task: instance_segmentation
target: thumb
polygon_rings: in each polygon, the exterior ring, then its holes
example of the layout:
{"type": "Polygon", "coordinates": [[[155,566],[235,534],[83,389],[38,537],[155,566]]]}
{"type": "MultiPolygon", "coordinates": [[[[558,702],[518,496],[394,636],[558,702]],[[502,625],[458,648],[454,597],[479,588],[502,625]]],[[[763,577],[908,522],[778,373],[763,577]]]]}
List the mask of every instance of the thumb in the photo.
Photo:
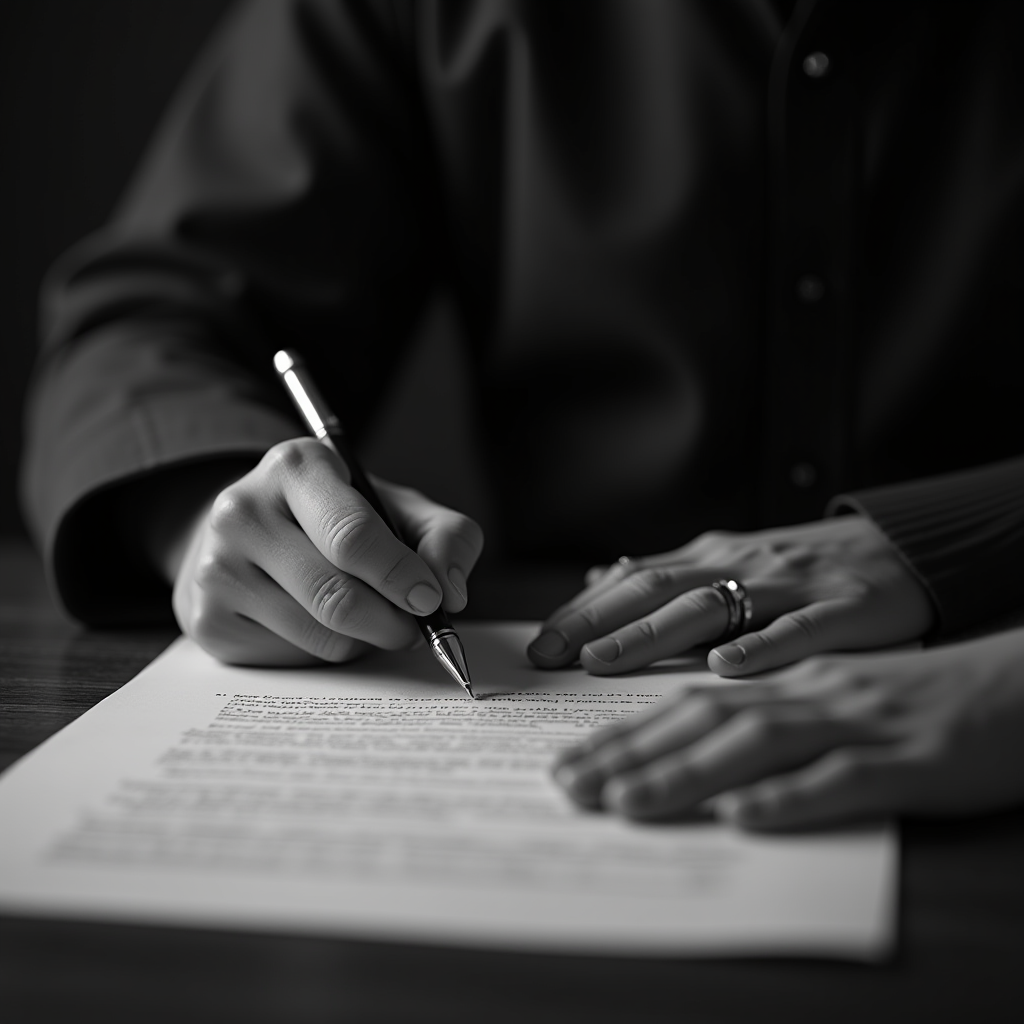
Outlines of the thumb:
{"type": "Polygon", "coordinates": [[[448,611],[457,612],[465,608],[468,600],[467,581],[483,549],[484,537],[481,527],[470,517],[433,501],[419,491],[375,478],[374,484],[408,546],[414,549],[431,570],[441,585],[443,596],[442,605],[448,611]]]}

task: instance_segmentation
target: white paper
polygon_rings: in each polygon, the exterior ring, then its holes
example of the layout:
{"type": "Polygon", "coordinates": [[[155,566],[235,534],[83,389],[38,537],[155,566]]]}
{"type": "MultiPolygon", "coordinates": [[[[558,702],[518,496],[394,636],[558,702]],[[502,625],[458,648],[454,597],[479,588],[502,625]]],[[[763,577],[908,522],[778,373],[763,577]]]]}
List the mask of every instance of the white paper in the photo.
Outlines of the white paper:
{"type": "Polygon", "coordinates": [[[532,670],[523,653],[533,627],[521,624],[461,624],[475,686],[487,699],[470,702],[423,650],[377,656],[348,667],[293,671],[227,668],[180,639],[141,674],[27,756],[0,778],[0,908],[10,912],[298,931],[402,940],[625,955],[796,953],[873,959],[887,952],[893,937],[897,847],[892,827],[876,825],[818,835],[753,837],[714,822],[642,826],[574,808],[548,778],[552,755],[598,726],[648,707],[667,691],[717,678],[684,662],[616,679],[595,679],[576,669],[551,673],[532,670]]]}

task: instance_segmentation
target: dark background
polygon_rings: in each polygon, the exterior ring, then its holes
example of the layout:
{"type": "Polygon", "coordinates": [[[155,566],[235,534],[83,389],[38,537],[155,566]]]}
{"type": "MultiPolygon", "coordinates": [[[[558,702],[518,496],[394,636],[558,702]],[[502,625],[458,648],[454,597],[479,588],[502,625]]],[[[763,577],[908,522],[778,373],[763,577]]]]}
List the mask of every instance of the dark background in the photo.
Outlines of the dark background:
{"type": "Polygon", "coordinates": [[[228,4],[225,0],[5,0],[0,5],[0,187],[0,307],[4,331],[0,382],[0,535],[25,533],[16,502],[16,473],[20,447],[23,395],[36,349],[36,312],[39,283],[50,263],[68,246],[103,223],[124,186],[176,84],[228,4]]]}
{"type": "MultiPolygon", "coordinates": [[[[5,331],[0,379],[0,537],[25,533],[15,497],[23,398],[36,348],[38,288],[46,269],[63,250],[105,222],[175,90],[199,50],[231,5],[230,0],[1,0],[0,5],[0,193],[4,198],[0,231],[0,303],[5,331]]],[[[428,315],[404,373],[400,373],[364,449],[366,465],[381,475],[427,490],[436,498],[487,522],[486,498],[478,488],[472,426],[458,397],[464,372],[453,322],[441,303],[428,315]],[[433,436],[449,457],[424,480],[416,432],[405,431],[403,422],[415,422],[425,391],[446,414],[433,436]]]]}

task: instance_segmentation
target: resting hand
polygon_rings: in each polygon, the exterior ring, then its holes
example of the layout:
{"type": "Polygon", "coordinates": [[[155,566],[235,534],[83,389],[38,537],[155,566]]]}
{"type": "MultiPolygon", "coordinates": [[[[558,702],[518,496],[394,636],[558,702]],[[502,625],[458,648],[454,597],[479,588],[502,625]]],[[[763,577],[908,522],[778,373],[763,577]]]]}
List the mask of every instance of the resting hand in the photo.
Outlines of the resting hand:
{"type": "Polygon", "coordinates": [[[681,815],[708,800],[718,815],[751,829],[776,829],[815,826],[850,818],[893,813],[940,815],[979,812],[1009,806],[1024,799],[1024,628],[980,640],[922,651],[815,658],[763,680],[694,688],[598,734],[561,757],[554,777],[574,800],[633,818],[658,818],[681,815]]]}
{"type": "Polygon", "coordinates": [[[375,482],[396,523],[416,546],[414,551],[397,539],[360,494],[349,486],[347,470],[337,455],[312,439],[301,438],[276,444],[253,470],[222,490],[196,520],[174,579],[173,608],[183,632],[221,660],[239,664],[276,665],[347,661],[369,647],[396,649],[411,647],[421,638],[413,617],[431,612],[441,605],[456,612],[466,606],[466,582],[484,543],[480,528],[465,516],[435,504],[417,492],[380,481],[375,482]]]}
{"type": "Polygon", "coordinates": [[[709,585],[722,578],[741,581],[753,603],[753,630],[711,651],[707,665],[721,675],[735,676],[768,670],[823,652],[889,646],[918,638],[931,627],[934,613],[927,595],[883,533],[866,517],[851,515],[818,522],[749,534],[711,532],[668,554],[633,560],[587,574],[592,585],[549,617],[527,654],[538,667],[557,668],[579,660],[588,673],[604,675],[634,670],[722,637],[728,621],[725,602],[709,585]]]}

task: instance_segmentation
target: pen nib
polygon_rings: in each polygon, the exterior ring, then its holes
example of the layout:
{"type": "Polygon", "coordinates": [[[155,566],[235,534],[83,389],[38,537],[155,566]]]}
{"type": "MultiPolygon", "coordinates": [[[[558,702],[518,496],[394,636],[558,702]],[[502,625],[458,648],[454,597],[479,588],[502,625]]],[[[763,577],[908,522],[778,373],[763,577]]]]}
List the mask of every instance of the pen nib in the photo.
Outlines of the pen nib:
{"type": "Polygon", "coordinates": [[[463,687],[472,699],[477,699],[473,692],[465,652],[460,639],[454,630],[445,629],[434,633],[431,639],[431,649],[436,659],[444,667],[451,677],[463,687]]]}

